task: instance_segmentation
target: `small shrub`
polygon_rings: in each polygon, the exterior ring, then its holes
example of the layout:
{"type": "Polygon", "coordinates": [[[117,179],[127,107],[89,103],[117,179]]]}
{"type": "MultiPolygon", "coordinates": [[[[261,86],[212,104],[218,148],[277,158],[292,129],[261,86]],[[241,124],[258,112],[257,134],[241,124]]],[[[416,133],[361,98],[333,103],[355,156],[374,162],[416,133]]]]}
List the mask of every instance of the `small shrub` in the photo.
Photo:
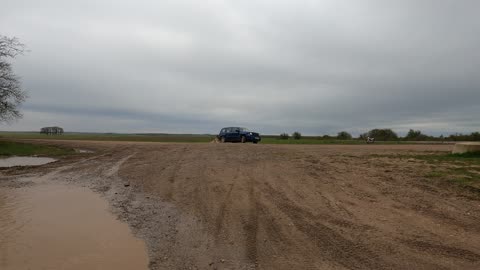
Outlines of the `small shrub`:
{"type": "Polygon", "coordinates": [[[352,135],[349,133],[345,131],[341,131],[343,132],[339,132],[337,136],[337,139],[342,140],[350,140],[352,139],[352,135]]]}
{"type": "Polygon", "coordinates": [[[279,137],[281,139],[285,140],[289,139],[289,134],[287,133],[281,133],[279,137]]]}
{"type": "Polygon", "coordinates": [[[336,138],[329,135],[324,135],[316,138],[319,140],[331,140],[336,138]]]}
{"type": "Polygon", "coordinates": [[[295,140],[297,140],[301,139],[302,136],[300,132],[297,131],[293,133],[292,136],[295,140]]]}
{"type": "Polygon", "coordinates": [[[368,137],[375,138],[376,141],[393,141],[398,139],[398,135],[393,131],[390,129],[374,129],[372,130],[371,130],[366,134],[368,137]]]}

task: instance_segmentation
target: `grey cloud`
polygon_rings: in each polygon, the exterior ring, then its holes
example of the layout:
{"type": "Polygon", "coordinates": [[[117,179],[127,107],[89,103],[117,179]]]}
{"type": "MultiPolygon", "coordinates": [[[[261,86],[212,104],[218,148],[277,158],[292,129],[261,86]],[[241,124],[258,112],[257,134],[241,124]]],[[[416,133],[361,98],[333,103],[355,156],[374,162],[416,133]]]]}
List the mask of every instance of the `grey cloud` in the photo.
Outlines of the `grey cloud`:
{"type": "Polygon", "coordinates": [[[391,127],[402,133],[411,128],[421,129],[428,133],[471,132],[479,129],[480,97],[480,55],[477,51],[480,44],[480,22],[477,18],[480,2],[466,0],[380,1],[204,1],[200,4],[195,1],[87,1],[75,2],[54,0],[41,1],[6,1],[0,13],[0,33],[20,37],[32,51],[17,60],[15,66],[31,96],[25,106],[25,119],[5,129],[37,129],[39,122],[54,122],[59,118],[76,120],[72,130],[105,131],[187,132],[214,133],[219,127],[236,124],[255,128],[264,134],[298,130],[308,134],[324,134],[347,130],[357,134],[376,127],[391,127]],[[92,124],[92,116],[101,121],[109,119],[104,125],[92,124]]]}

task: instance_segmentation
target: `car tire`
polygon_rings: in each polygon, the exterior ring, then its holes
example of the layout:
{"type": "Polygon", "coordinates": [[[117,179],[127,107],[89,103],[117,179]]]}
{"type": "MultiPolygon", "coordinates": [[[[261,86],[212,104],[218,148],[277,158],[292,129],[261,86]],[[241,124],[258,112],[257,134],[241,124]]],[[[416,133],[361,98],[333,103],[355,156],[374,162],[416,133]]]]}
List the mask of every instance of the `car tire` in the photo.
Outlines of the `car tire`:
{"type": "Polygon", "coordinates": [[[225,142],[225,137],[221,137],[221,141],[220,139],[221,143],[225,143],[226,141],[225,142]]]}
{"type": "Polygon", "coordinates": [[[246,143],[246,138],[247,137],[243,136],[241,138],[241,143],[246,143]]]}
{"type": "Polygon", "coordinates": [[[259,142],[257,141],[253,141],[253,144],[257,144],[259,142]]]}

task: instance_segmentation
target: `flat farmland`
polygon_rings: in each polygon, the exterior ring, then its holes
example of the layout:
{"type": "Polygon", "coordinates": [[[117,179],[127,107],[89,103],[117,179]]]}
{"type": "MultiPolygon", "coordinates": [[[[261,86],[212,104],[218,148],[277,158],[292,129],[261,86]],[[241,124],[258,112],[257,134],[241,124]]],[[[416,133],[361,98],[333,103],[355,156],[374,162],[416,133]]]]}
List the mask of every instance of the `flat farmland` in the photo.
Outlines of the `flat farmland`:
{"type": "Polygon", "coordinates": [[[129,224],[135,234],[147,243],[151,269],[480,269],[480,166],[479,159],[474,157],[457,157],[449,155],[452,145],[291,145],[213,144],[87,141],[31,140],[33,143],[88,150],[94,153],[71,155],[52,163],[38,167],[0,169],[1,186],[14,188],[21,184],[16,180],[26,175],[89,187],[103,196],[109,202],[111,211],[121,220],[129,224]]]}

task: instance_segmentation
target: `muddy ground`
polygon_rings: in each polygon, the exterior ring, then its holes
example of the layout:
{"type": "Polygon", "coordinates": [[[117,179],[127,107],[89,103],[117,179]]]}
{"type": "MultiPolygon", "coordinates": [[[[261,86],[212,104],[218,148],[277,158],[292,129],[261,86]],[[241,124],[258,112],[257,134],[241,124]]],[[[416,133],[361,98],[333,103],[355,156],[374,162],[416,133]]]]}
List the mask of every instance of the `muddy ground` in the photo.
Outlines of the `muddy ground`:
{"type": "Polygon", "coordinates": [[[137,235],[146,241],[149,251],[151,269],[480,269],[480,196],[462,188],[433,181],[425,176],[433,167],[420,160],[383,158],[392,154],[426,154],[438,151],[449,151],[452,146],[444,145],[360,145],[354,146],[316,145],[188,144],[166,144],[154,143],[50,141],[46,143],[96,151],[92,153],[76,155],[39,167],[0,169],[0,185],[14,188],[28,183],[16,181],[21,176],[47,177],[55,181],[69,182],[89,187],[102,194],[110,202],[112,211],[122,220],[126,221],[137,235]]]}

